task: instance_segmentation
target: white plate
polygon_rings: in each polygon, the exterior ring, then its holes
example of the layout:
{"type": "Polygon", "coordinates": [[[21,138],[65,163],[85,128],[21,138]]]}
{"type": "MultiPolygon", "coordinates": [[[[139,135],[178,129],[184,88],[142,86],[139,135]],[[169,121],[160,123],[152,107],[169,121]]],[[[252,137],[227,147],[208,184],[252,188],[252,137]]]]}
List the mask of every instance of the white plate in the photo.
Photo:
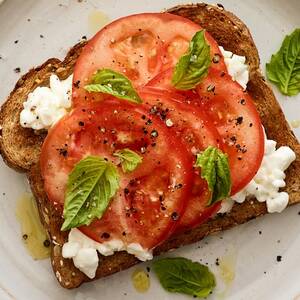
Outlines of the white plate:
{"type": "MultiPolygon", "coordinates": [[[[295,206],[280,214],[269,215],[176,251],[171,255],[180,255],[209,263],[218,278],[218,289],[209,299],[300,299],[300,252],[300,206],[295,206]],[[232,284],[226,287],[220,275],[220,268],[215,265],[215,258],[226,256],[231,262],[231,267],[235,273],[235,278],[232,284]],[[276,255],[282,255],[282,262],[276,262],[276,255]]],[[[14,72],[15,67],[20,67],[22,73],[50,57],[63,58],[67,50],[84,35],[91,36],[91,16],[97,11],[104,12],[111,19],[138,12],[156,11],[185,2],[176,0],[155,0],[131,1],[127,0],[87,1],[7,0],[0,7],[0,79],[0,98],[3,102],[20,75],[14,72]]],[[[185,296],[170,294],[162,290],[155,277],[151,273],[151,289],[141,296],[133,288],[130,280],[133,269],[84,285],[78,289],[70,291],[62,289],[57,283],[50,266],[49,260],[35,261],[28,255],[21,242],[20,229],[15,217],[15,209],[16,201],[28,187],[24,177],[7,168],[1,161],[0,175],[0,299],[29,299],[33,300],[64,299],[86,300],[101,299],[173,299],[190,299],[185,296]]],[[[232,11],[249,25],[261,57],[262,67],[269,59],[271,54],[278,49],[284,36],[296,27],[300,27],[300,0],[246,1],[231,0],[225,1],[218,0],[228,9],[232,11]]],[[[289,121],[300,119],[300,96],[288,99],[276,93],[289,121]]],[[[294,131],[300,136],[300,128],[294,131]]],[[[146,264],[139,266],[145,268],[146,264]]]]}

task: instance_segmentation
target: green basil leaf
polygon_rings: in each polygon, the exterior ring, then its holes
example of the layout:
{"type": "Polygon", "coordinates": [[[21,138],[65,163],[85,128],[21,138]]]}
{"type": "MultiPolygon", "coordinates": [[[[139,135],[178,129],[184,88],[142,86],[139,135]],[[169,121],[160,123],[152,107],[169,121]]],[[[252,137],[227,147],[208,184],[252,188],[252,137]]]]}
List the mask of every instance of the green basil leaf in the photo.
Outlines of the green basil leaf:
{"type": "Polygon", "coordinates": [[[210,146],[203,152],[197,155],[197,158],[195,166],[201,168],[201,177],[207,181],[209,189],[212,193],[212,196],[208,204],[209,205],[216,203],[218,201],[222,200],[230,195],[231,185],[231,181],[229,165],[228,159],[227,155],[217,148],[210,146]]]}
{"type": "Polygon", "coordinates": [[[101,218],[108,206],[112,197],[114,196],[119,186],[119,176],[116,167],[112,164],[100,157],[94,156],[88,156],[77,163],[69,176],[67,184],[66,195],[64,209],[64,220],[61,230],[66,230],[83,225],[88,225],[96,218],[101,218]]]}
{"type": "Polygon", "coordinates": [[[113,155],[119,158],[121,161],[122,168],[123,172],[130,172],[134,170],[142,161],[142,157],[135,152],[131,150],[126,148],[126,149],[119,150],[114,153],[113,155]]]}
{"type": "Polygon", "coordinates": [[[298,94],[300,91],[300,27],[291,34],[286,36],[282,44],[280,49],[277,53],[272,55],[270,62],[266,64],[267,77],[271,82],[275,84],[284,95],[292,96],[298,94]]]}
{"type": "Polygon", "coordinates": [[[95,75],[92,78],[92,83],[83,87],[89,92],[99,92],[109,94],[121,99],[127,100],[131,102],[138,103],[142,103],[142,99],[141,99],[128,78],[120,73],[114,71],[109,69],[102,69],[97,71],[95,75]]]}
{"type": "Polygon", "coordinates": [[[181,293],[199,297],[199,298],[206,297],[210,294],[216,285],[214,276],[207,267],[197,262],[193,262],[185,258],[179,257],[177,258],[166,258],[160,259],[154,262],[153,265],[154,270],[163,288],[170,292],[181,293]]]}
{"type": "Polygon", "coordinates": [[[188,52],[181,57],[175,67],[172,79],[172,83],[177,89],[184,90],[188,90],[194,88],[203,78],[207,76],[209,67],[211,62],[210,53],[210,47],[207,43],[204,35],[205,31],[201,30],[195,34],[190,43],[188,52]]]}

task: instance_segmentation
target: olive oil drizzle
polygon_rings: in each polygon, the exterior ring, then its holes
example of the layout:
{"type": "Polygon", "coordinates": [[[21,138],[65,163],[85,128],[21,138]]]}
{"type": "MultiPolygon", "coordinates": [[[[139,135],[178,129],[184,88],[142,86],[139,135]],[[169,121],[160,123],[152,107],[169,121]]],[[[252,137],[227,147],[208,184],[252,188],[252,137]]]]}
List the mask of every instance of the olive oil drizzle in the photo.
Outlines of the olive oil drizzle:
{"type": "Polygon", "coordinates": [[[47,234],[40,220],[38,210],[34,199],[32,195],[26,193],[20,197],[17,203],[16,210],[16,216],[21,226],[21,238],[28,252],[35,260],[48,258],[50,255],[50,242],[47,234]]]}

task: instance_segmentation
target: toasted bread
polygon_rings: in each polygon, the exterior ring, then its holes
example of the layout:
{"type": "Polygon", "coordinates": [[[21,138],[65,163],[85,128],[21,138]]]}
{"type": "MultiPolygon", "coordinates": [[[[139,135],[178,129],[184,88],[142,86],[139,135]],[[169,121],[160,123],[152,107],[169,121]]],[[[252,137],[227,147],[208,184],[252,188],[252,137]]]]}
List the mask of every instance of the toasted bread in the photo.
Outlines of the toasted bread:
{"type": "MultiPolygon", "coordinates": [[[[64,259],[61,254],[62,246],[67,239],[67,233],[60,231],[62,220],[61,216],[53,209],[48,200],[44,190],[43,183],[38,162],[42,143],[46,133],[36,133],[32,130],[22,128],[19,123],[19,116],[22,109],[22,104],[26,99],[29,92],[39,85],[48,85],[50,75],[55,72],[62,80],[72,73],[75,62],[86,42],[82,42],[74,46],[69,52],[65,60],[61,62],[57,59],[50,59],[39,67],[31,70],[20,79],[1,109],[0,116],[0,123],[2,130],[0,141],[0,149],[3,158],[8,165],[18,171],[25,172],[28,176],[33,193],[37,202],[41,219],[51,238],[51,261],[54,272],[61,285],[66,288],[74,288],[90,279],[76,268],[71,259],[64,259]]],[[[261,74],[259,68],[259,56],[251,35],[245,24],[230,12],[225,11],[221,5],[217,7],[204,4],[178,6],[168,10],[168,12],[186,17],[199,24],[204,28],[226,49],[238,54],[246,56],[250,69],[250,79],[247,89],[252,96],[259,112],[268,137],[277,141],[279,145],[288,145],[296,152],[297,158],[286,172],[286,186],[285,190],[290,194],[289,205],[300,202],[300,146],[284,117],[283,113],[270,88],[261,74]]],[[[242,204],[235,204],[231,212],[225,215],[219,215],[196,228],[172,237],[154,250],[154,255],[198,241],[208,235],[243,223],[267,213],[266,204],[250,199],[242,204]]],[[[111,256],[106,257],[99,255],[100,261],[95,278],[106,276],[127,268],[139,262],[135,257],[125,252],[119,252],[111,256]]]]}

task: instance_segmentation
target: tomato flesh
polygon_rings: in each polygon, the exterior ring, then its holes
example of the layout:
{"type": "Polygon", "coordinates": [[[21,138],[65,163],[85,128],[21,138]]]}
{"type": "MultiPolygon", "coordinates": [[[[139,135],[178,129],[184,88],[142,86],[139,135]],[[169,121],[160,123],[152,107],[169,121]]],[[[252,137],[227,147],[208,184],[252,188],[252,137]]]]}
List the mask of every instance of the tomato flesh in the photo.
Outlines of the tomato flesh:
{"type": "MultiPolygon", "coordinates": [[[[172,134],[184,144],[192,157],[193,165],[195,164],[196,158],[196,154],[210,146],[214,146],[219,148],[223,147],[220,136],[215,128],[202,111],[198,108],[185,102],[185,98],[178,94],[165,90],[148,87],[140,88],[140,93],[143,97],[144,103],[150,107],[150,111],[158,116],[169,126],[170,134],[172,134]]],[[[176,228],[176,232],[199,225],[209,218],[215,212],[220,208],[220,202],[211,207],[207,207],[211,194],[208,189],[207,182],[201,178],[198,169],[194,169],[189,171],[193,174],[191,194],[189,198],[187,207],[176,228]]]]}
{"type": "Polygon", "coordinates": [[[264,133],[259,114],[251,97],[238,83],[232,80],[230,75],[215,69],[210,69],[209,74],[197,88],[197,91],[200,97],[200,102],[201,106],[221,135],[225,144],[225,151],[228,155],[232,180],[232,185],[231,194],[233,195],[239,191],[247,185],[255,175],[261,164],[264,153],[264,133]]]}
{"type": "Polygon", "coordinates": [[[162,90],[166,89],[170,91],[179,93],[188,105],[193,105],[198,107],[204,113],[221,136],[224,146],[223,150],[228,154],[232,183],[231,194],[234,195],[248,184],[254,176],[261,164],[264,152],[264,134],[259,115],[251,97],[239,84],[232,80],[230,75],[217,69],[210,67],[208,76],[196,87],[196,91],[178,91],[172,86],[171,81],[173,70],[172,68],[159,75],[147,84],[162,90]]]}
{"type": "MultiPolygon", "coordinates": [[[[197,31],[201,30],[201,27],[195,23],[185,18],[166,13],[145,13],[130,16],[116,20],[103,28],[92,38],[84,48],[76,63],[74,71],[72,97],[74,106],[86,101],[103,100],[103,95],[96,93],[89,93],[84,90],[84,86],[89,83],[93,74],[98,70],[104,68],[108,68],[121,73],[128,77],[136,88],[144,85],[158,74],[163,71],[175,65],[181,55],[185,53],[188,48],[189,42],[197,31]]],[[[213,38],[206,31],[205,36],[207,41],[211,47],[211,56],[219,55],[221,60],[215,65],[222,70],[226,70],[223,58],[217,44],[213,38]]]]}
{"type": "Polygon", "coordinates": [[[62,210],[68,175],[79,160],[88,155],[97,155],[105,158],[117,165],[121,177],[119,189],[102,218],[94,221],[88,226],[84,226],[79,229],[98,242],[102,242],[112,239],[120,239],[126,244],[137,242],[147,249],[151,249],[164,240],[174,231],[178,217],[183,214],[186,206],[186,201],[189,197],[191,186],[191,171],[192,166],[189,154],[181,143],[168,134],[168,130],[156,116],[149,114],[145,107],[133,105],[113,99],[109,99],[101,103],[77,108],[58,122],[49,132],[43,145],[40,162],[42,175],[47,196],[58,209],[62,210]],[[130,148],[143,157],[143,162],[133,172],[122,174],[118,159],[112,155],[117,149],[130,148]],[[178,165],[183,172],[178,172],[178,165]]]}

